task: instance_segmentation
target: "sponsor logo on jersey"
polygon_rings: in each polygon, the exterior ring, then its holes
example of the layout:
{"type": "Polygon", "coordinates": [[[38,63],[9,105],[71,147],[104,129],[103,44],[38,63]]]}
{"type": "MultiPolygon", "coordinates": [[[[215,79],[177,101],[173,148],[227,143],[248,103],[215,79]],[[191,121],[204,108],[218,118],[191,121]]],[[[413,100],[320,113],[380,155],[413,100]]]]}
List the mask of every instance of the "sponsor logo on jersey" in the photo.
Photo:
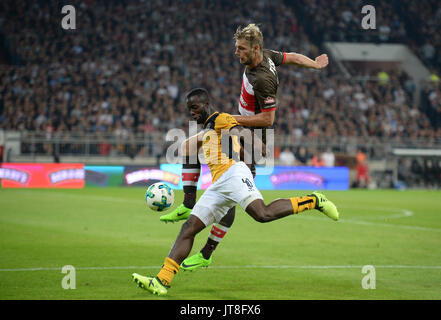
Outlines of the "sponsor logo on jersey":
{"type": "Polygon", "coordinates": [[[264,101],[265,104],[268,105],[273,104],[275,103],[275,99],[274,98],[269,96],[270,97],[267,97],[264,101]]]}

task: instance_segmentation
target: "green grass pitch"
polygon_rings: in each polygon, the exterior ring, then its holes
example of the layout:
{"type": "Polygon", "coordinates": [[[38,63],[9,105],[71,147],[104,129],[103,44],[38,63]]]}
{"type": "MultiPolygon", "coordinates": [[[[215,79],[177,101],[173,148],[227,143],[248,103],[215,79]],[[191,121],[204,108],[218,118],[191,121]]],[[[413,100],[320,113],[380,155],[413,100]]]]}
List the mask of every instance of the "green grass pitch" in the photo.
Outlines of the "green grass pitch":
{"type": "MultiPolygon", "coordinates": [[[[341,192],[324,192],[339,208],[341,221],[335,222],[316,211],[293,216],[265,224],[257,223],[241,209],[237,210],[235,223],[215,252],[213,262],[209,268],[190,272],[178,272],[167,297],[156,297],[140,289],[130,280],[133,272],[146,275],[156,275],[183,222],[166,224],[159,222],[159,214],[148,210],[144,205],[144,188],[87,188],[79,190],[27,189],[0,189],[0,300],[48,299],[52,300],[65,299],[119,299],[126,300],[143,299],[172,300],[227,299],[267,299],[271,300],[314,299],[441,299],[441,212],[438,202],[441,197],[441,191],[352,190],[341,192]],[[71,265],[75,268],[75,289],[63,289],[62,282],[66,274],[62,273],[62,266],[71,265]],[[372,265],[375,269],[375,289],[364,289],[362,285],[363,277],[373,275],[361,273],[364,265],[372,265]]],[[[304,195],[309,191],[262,191],[267,203],[276,198],[304,195]]],[[[196,237],[192,253],[199,251],[208,236],[209,228],[196,237]]],[[[182,202],[183,193],[177,190],[175,206],[182,202]]]]}

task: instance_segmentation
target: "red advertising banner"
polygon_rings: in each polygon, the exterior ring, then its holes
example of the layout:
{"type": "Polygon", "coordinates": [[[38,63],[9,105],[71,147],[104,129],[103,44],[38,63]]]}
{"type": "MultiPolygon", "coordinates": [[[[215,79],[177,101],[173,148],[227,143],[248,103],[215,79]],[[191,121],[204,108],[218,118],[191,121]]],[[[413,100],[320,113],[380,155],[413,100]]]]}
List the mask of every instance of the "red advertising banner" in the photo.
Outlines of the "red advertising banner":
{"type": "Polygon", "coordinates": [[[83,188],[85,185],[85,175],[84,164],[36,163],[2,163],[0,167],[0,176],[1,186],[4,188],[83,188]]]}

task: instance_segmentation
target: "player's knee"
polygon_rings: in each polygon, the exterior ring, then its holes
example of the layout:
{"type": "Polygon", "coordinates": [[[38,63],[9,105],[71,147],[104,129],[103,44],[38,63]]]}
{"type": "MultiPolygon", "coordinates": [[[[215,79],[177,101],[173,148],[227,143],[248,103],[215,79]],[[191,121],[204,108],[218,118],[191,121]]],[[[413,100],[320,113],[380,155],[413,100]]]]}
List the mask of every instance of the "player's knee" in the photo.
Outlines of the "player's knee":
{"type": "Polygon", "coordinates": [[[190,215],[190,216],[181,227],[180,236],[181,237],[186,239],[190,239],[195,237],[199,232],[203,230],[206,226],[199,218],[193,215],[190,215]]]}
{"type": "Polygon", "coordinates": [[[267,213],[267,208],[263,201],[264,200],[258,199],[254,201],[246,208],[246,211],[254,220],[258,222],[263,223],[270,221],[268,211],[267,213]]]}
{"type": "Polygon", "coordinates": [[[267,212],[265,207],[260,207],[260,208],[253,210],[252,211],[250,214],[254,220],[260,223],[265,223],[269,221],[270,221],[269,216],[267,212]]]}
{"type": "Polygon", "coordinates": [[[266,211],[262,212],[259,212],[257,216],[255,218],[256,221],[261,223],[265,223],[270,221],[270,217],[266,212],[266,211]]]}
{"type": "Polygon", "coordinates": [[[181,230],[181,237],[186,238],[194,238],[198,231],[195,224],[192,220],[188,220],[182,225],[181,230]]]}
{"type": "Polygon", "coordinates": [[[235,216],[235,206],[228,211],[228,212],[219,222],[220,225],[224,226],[229,228],[233,224],[235,216]]]}

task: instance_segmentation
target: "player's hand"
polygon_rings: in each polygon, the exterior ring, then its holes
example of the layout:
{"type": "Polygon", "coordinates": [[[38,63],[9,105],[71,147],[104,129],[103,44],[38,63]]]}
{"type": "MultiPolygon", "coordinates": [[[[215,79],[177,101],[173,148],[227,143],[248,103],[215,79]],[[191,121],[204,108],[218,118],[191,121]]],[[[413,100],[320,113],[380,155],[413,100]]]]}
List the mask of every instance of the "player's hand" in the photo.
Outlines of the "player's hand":
{"type": "Polygon", "coordinates": [[[317,66],[316,69],[320,69],[325,68],[328,64],[328,58],[327,54],[323,54],[317,57],[316,57],[315,61],[317,66]]]}

